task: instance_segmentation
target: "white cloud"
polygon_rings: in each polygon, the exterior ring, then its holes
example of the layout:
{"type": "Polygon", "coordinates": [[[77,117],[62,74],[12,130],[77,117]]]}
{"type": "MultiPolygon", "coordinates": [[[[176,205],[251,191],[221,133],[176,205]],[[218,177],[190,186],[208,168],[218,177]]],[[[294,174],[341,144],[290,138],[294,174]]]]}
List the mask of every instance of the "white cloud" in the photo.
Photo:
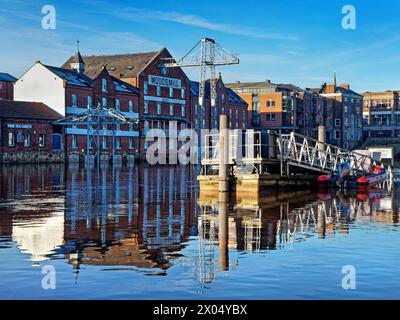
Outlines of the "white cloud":
{"type": "Polygon", "coordinates": [[[114,4],[111,5],[105,2],[87,0],[84,2],[99,9],[101,13],[110,15],[127,20],[134,21],[148,22],[153,20],[172,22],[188,26],[197,27],[209,30],[235,35],[264,39],[277,40],[296,41],[300,38],[296,35],[290,35],[246,26],[233,24],[226,24],[212,21],[197,15],[174,12],[161,11],[130,7],[119,7],[114,4]]]}

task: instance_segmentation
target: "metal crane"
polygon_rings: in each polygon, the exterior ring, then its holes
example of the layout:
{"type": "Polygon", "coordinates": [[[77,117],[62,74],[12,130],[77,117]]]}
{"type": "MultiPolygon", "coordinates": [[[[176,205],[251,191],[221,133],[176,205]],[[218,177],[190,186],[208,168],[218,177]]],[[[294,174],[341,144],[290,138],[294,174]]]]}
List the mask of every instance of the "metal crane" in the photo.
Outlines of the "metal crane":
{"type": "Polygon", "coordinates": [[[165,58],[164,66],[169,68],[174,67],[200,67],[199,98],[199,105],[203,107],[204,103],[206,80],[206,68],[210,67],[210,88],[211,108],[216,108],[217,97],[216,88],[216,76],[215,67],[217,66],[239,64],[239,60],[237,55],[231,53],[217,43],[214,39],[206,38],[202,38],[183,58],[179,59],[169,58],[165,58]]]}

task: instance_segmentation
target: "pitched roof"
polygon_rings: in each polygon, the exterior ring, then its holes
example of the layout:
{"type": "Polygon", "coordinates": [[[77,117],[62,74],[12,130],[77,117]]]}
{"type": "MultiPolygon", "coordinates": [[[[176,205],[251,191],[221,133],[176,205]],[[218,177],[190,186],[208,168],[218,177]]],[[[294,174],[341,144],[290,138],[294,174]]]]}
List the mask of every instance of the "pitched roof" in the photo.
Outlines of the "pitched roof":
{"type": "MultiPolygon", "coordinates": [[[[227,87],[225,87],[227,95],[228,100],[230,104],[234,104],[241,105],[247,104],[235,91],[227,87]]],[[[199,95],[199,82],[195,81],[190,81],[190,92],[192,96],[198,97],[199,95]]],[[[205,98],[210,99],[210,81],[208,80],[206,81],[205,94],[205,98]]]]}
{"type": "Polygon", "coordinates": [[[257,90],[257,91],[278,92],[287,91],[300,92],[304,92],[304,89],[303,89],[296,85],[292,84],[280,84],[272,83],[271,81],[267,80],[268,81],[258,82],[244,82],[228,83],[227,82],[226,87],[233,89],[231,90],[250,91],[257,90]]]}
{"type": "Polygon", "coordinates": [[[14,82],[18,80],[14,77],[7,73],[1,73],[0,71],[0,81],[14,82]]]}
{"type": "Polygon", "coordinates": [[[139,94],[139,90],[137,87],[133,86],[128,83],[121,80],[113,76],[111,76],[111,78],[113,82],[115,90],[120,92],[135,93],[139,94]]]}
{"type": "Polygon", "coordinates": [[[230,104],[247,105],[247,101],[246,103],[236,92],[229,88],[226,88],[226,90],[230,104]]]}
{"type": "MultiPolygon", "coordinates": [[[[335,93],[340,93],[345,94],[358,96],[362,97],[362,95],[350,89],[347,89],[340,86],[336,86],[335,91],[335,93]]],[[[320,94],[327,94],[327,84],[325,83],[323,84],[322,84],[320,88],[313,88],[307,90],[320,94]]]]}
{"type": "Polygon", "coordinates": [[[67,84],[78,86],[87,87],[92,87],[93,85],[93,80],[84,74],[79,73],[73,70],[69,69],[60,68],[52,66],[44,65],[49,70],[54,73],[61,78],[67,81],[67,84]]]}
{"type": "MultiPolygon", "coordinates": [[[[106,65],[110,74],[119,78],[127,78],[136,77],[148,64],[151,61],[164,49],[159,50],[161,51],[143,53],[129,54],[105,55],[101,55],[83,56],[86,65],[85,72],[89,77],[93,77],[100,70],[106,65]]],[[[70,64],[73,60],[75,56],[71,56],[62,66],[62,68],[71,69],[70,64]]]]}
{"type": "Polygon", "coordinates": [[[304,92],[305,90],[294,84],[281,84],[277,85],[281,88],[284,88],[291,91],[300,92],[304,92]]]}
{"type": "Polygon", "coordinates": [[[74,56],[71,57],[70,59],[71,59],[70,63],[76,63],[85,64],[85,63],[79,51],[77,51],[74,56]]]}
{"type": "Polygon", "coordinates": [[[278,86],[278,85],[269,81],[264,81],[262,82],[241,82],[231,83],[227,83],[226,86],[234,90],[241,89],[248,89],[267,88],[273,88],[278,86]]]}
{"type": "Polygon", "coordinates": [[[0,118],[11,118],[26,119],[49,120],[56,120],[62,118],[62,115],[52,109],[43,103],[37,102],[14,101],[12,100],[0,100],[0,118]]]}

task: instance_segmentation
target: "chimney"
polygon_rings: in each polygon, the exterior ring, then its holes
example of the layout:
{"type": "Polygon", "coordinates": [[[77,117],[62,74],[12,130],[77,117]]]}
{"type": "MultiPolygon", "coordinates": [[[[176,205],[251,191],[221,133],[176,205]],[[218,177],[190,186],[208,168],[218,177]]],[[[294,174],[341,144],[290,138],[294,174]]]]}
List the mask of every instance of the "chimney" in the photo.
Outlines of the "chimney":
{"type": "Polygon", "coordinates": [[[342,84],[341,83],[339,87],[344,88],[342,89],[350,90],[350,85],[346,83],[342,84]]]}

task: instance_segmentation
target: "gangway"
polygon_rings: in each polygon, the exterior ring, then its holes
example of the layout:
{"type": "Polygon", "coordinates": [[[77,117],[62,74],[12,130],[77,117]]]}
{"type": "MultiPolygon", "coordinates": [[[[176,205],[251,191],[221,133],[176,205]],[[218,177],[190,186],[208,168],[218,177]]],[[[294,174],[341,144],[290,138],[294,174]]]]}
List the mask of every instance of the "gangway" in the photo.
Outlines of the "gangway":
{"type": "MultiPolygon", "coordinates": [[[[297,133],[281,134],[271,131],[239,130],[229,130],[229,152],[228,163],[231,173],[242,170],[246,168],[252,172],[257,174],[274,173],[278,173],[282,176],[288,176],[292,174],[326,174],[338,172],[338,167],[341,163],[346,162],[350,163],[351,170],[361,172],[370,172],[373,166],[382,164],[370,157],[367,152],[361,151],[350,151],[297,133]]],[[[207,175],[218,170],[219,158],[219,134],[215,133],[204,136],[203,142],[202,159],[201,163],[203,175],[207,175]]]]}

